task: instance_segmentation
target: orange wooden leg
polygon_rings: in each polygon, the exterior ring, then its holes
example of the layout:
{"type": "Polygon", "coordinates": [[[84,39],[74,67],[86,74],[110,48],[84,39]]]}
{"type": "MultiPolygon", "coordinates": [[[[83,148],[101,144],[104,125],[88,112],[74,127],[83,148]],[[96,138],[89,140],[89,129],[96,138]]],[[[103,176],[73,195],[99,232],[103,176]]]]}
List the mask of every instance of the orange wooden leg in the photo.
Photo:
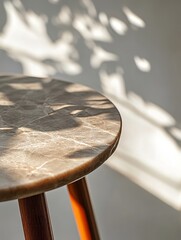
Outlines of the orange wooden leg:
{"type": "Polygon", "coordinates": [[[100,240],[95,220],[91,203],[85,178],[81,179],[68,185],[68,188],[73,211],[79,232],[81,240],[100,240]]]}
{"type": "Polygon", "coordinates": [[[22,220],[25,237],[26,240],[53,240],[53,236],[51,226],[49,219],[49,216],[47,207],[46,202],[45,196],[43,193],[41,194],[30,197],[18,200],[19,202],[20,211],[22,220]]]}

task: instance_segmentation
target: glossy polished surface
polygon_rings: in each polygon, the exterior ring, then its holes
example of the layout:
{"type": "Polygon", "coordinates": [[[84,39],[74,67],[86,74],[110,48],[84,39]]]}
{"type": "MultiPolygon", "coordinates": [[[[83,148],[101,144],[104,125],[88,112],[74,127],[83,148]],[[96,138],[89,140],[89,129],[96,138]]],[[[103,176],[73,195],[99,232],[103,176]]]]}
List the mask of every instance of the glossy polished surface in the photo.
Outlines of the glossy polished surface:
{"type": "Polygon", "coordinates": [[[0,201],[2,201],[30,196],[36,194],[67,184],[87,174],[103,163],[113,152],[117,145],[121,130],[120,115],[110,101],[100,94],[85,86],[48,78],[45,79],[21,76],[1,76],[0,79],[0,201]]]}

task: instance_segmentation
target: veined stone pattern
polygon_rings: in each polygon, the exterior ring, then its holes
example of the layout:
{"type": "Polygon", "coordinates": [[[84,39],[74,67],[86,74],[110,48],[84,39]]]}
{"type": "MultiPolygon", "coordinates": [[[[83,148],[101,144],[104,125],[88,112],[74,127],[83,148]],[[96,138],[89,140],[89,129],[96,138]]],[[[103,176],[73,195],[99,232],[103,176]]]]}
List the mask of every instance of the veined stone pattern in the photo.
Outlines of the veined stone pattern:
{"type": "Polygon", "coordinates": [[[38,78],[22,76],[0,76],[0,201],[24,197],[40,193],[69,183],[87,174],[103,163],[113,152],[117,145],[121,131],[120,116],[117,110],[109,100],[95,91],[85,86],[53,79],[49,78],[38,78]]]}

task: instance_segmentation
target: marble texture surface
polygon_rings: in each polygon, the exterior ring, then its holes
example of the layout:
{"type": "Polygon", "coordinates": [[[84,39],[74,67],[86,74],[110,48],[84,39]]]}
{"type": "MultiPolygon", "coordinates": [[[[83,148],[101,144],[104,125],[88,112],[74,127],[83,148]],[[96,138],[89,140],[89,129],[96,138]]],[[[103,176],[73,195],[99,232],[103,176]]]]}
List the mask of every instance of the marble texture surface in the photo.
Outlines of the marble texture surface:
{"type": "Polygon", "coordinates": [[[92,171],[100,165],[114,152],[119,140],[121,129],[121,121],[119,113],[112,103],[100,94],[85,86],[53,79],[49,78],[37,78],[21,76],[0,76],[0,201],[4,201],[29,196],[50,190],[69,183],[78,179],[92,171]]]}

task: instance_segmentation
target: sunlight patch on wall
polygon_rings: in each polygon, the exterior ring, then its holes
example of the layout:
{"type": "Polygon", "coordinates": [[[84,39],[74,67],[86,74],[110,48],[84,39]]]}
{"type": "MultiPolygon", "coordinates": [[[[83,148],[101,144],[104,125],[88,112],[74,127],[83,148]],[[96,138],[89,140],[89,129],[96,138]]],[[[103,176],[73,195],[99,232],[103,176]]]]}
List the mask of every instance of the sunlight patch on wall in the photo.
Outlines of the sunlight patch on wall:
{"type": "Polygon", "coordinates": [[[140,58],[139,56],[135,56],[134,59],[136,65],[139,70],[143,72],[150,72],[151,70],[151,65],[148,60],[147,60],[144,58],[140,58]]]}
{"type": "Polygon", "coordinates": [[[59,2],[61,0],[48,0],[50,3],[55,4],[59,2]]]}
{"type": "Polygon", "coordinates": [[[112,28],[117,34],[121,35],[125,35],[126,31],[127,33],[128,28],[126,24],[122,21],[116,18],[111,17],[110,20],[110,24],[112,28]]]}
{"type": "Polygon", "coordinates": [[[181,141],[181,129],[175,127],[170,130],[170,131],[173,136],[179,141],[181,141]]]}
{"type": "Polygon", "coordinates": [[[121,99],[125,99],[126,97],[126,92],[125,83],[123,77],[123,71],[121,68],[117,68],[115,72],[110,74],[109,74],[104,70],[103,69],[99,71],[100,80],[103,91],[104,92],[109,95],[114,95],[116,98],[121,99]]]}
{"type": "Polygon", "coordinates": [[[146,25],[144,21],[134,13],[127,7],[123,7],[123,11],[125,14],[129,22],[134,26],[138,28],[144,28],[146,25]]]}
{"type": "Polygon", "coordinates": [[[81,0],[82,4],[84,5],[87,10],[88,14],[93,17],[95,17],[97,14],[96,8],[92,1],[90,0],[81,0]]]}
{"type": "Polygon", "coordinates": [[[72,13],[69,7],[67,6],[63,6],[60,11],[56,19],[55,20],[56,23],[59,23],[67,25],[71,24],[72,20],[72,13]]]}
{"type": "Polygon", "coordinates": [[[112,38],[110,34],[106,28],[101,24],[90,17],[91,16],[79,14],[75,17],[73,24],[73,27],[81,34],[84,39],[87,39],[96,41],[111,42],[112,40],[112,38]]]}
{"type": "Polygon", "coordinates": [[[131,103],[137,110],[143,114],[154,123],[159,126],[164,126],[166,127],[174,125],[176,123],[174,118],[167,112],[163,109],[157,105],[153,104],[154,103],[144,102],[144,101],[141,97],[136,94],[132,92],[129,92],[127,95],[129,103],[131,103]]]}
{"type": "Polygon", "coordinates": [[[57,67],[60,72],[63,72],[70,75],[76,75],[81,73],[82,69],[82,67],[78,64],[77,63],[68,61],[69,62],[64,61],[66,62],[62,62],[61,64],[56,64],[57,67]]]}
{"type": "Polygon", "coordinates": [[[99,19],[102,25],[107,26],[108,26],[109,22],[108,17],[106,14],[107,13],[101,12],[99,14],[99,19]]]}
{"type": "Polygon", "coordinates": [[[93,53],[90,58],[90,65],[94,68],[99,68],[103,62],[107,62],[116,61],[119,59],[117,55],[107,51],[100,47],[92,43],[93,44],[89,44],[89,48],[91,45],[91,47],[93,51],[93,53]]]}
{"type": "Polygon", "coordinates": [[[74,45],[74,37],[72,33],[67,31],[64,32],[57,41],[53,42],[50,38],[47,33],[46,26],[46,20],[42,17],[37,15],[33,12],[29,11],[24,13],[24,19],[27,21],[24,21],[20,14],[10,2],[4,2],[7,15],[7,22],[0,36],[0,47],[6,50],[10,56],[14,59],[19,61],[23,65],[24,73],[29,75],[40,76],[51,75],[55,73],[61,69],[56,69],[56,62],[63,67],[61,67],[62,72],[73,75],[78,74],[82,71],[82,67],[78,64],[79,54],[74,45]],[[55,63],[55,64],[49,64],[48,61],[55,63]],[[16,30],[18,25],[18,31],[16,30]]]}
{"type": "Polygon", "coordinates": [[[23,8],[22,2],[19,0],[13,0],[13,2],[14,6],[15,6],[20,9],[23,8]]]}
{"type": "Polygon", "coordinates": [[[123,122],[123,126],[122,137],[115,154],[108,163],[112,167],[116,170],[124,174],[155,195],[177,209],[181,208],[180,194],[181,176],[181,150],[180,146],[181,134],[181,129],[177,128],[175,119],[170,114],[160,107],[152,103],[145,102],[140,96],[132,92],[127,92],[124,83],[123,73],[116,70],[116,73],[109,74],[105,71],[100,71],[100,79],[104,93],[108,97],[109,97],[119,110],[121,114],[123,122]],[[159,187],[163,185],[164,189],[160,190],[159,187]],[[169,194],[166,193],[166,189],[169,190],[169,194]],[[153,186],[153,182],[158,183],[153,186]]]}
{"type": "MultiPolygon", "coordinates": [[[[7,14],[7,22],[0,37],[0,47],[6,50],[11,57],[21,63],[24,69],[24,73],[29,74],[34,68],[33,75],[54,74],[57,72],[63,72],[72,75],[80,74],[82,71],[82,66],[78,63],[79,57],[79,53],[75,46],[76,39],[71,30],[66,32],[65,29],[57,40],[53,42],[50,38],[47,32],[47,26],[48,18],[46,15],[42,16],[38,15],[31,11],[25,11],[20,0],[15,0],[16,3],[22,11],[18,12],[11,2],[8,1],[4,3],[7,14]],[[19,28],[18,32],[16,26],[20,27],[19,28]],[[31,48],[27,47],[31,45],[31,48]]],[[[108,51],[96,43],[97,41],[102,42],[109,43],[113,41],[113,37],[110,33],[109,28],[110,27],[119,35],[124,35],[128,32],[128,27],[124,22],[117,18],[113,17],[108,18],[107,14],[103,12],[98,13],[98,17],[93,2],[90,0],[81,0],[81,4],[86,10],[88,14],[73,12],[68,5],[61,6],[59,13],[51,19],[57,27],[62,25],[66,26],[70,26],[79,33],[91,51],[90,58],[90,64],[92,68],[97,69],[105,62],[118,61],[119,57],[115,54],[108,51]]],[[[136,66],[138,67],[140,71],[149,72],[151,68],[150,63],[146,59],[135,56],[134,58],[136,66]]],[[[135,15],[126,7],[124,7],[124,11],[129,19],[140,27],[144,25],[140,18],[135,15]]]]}

